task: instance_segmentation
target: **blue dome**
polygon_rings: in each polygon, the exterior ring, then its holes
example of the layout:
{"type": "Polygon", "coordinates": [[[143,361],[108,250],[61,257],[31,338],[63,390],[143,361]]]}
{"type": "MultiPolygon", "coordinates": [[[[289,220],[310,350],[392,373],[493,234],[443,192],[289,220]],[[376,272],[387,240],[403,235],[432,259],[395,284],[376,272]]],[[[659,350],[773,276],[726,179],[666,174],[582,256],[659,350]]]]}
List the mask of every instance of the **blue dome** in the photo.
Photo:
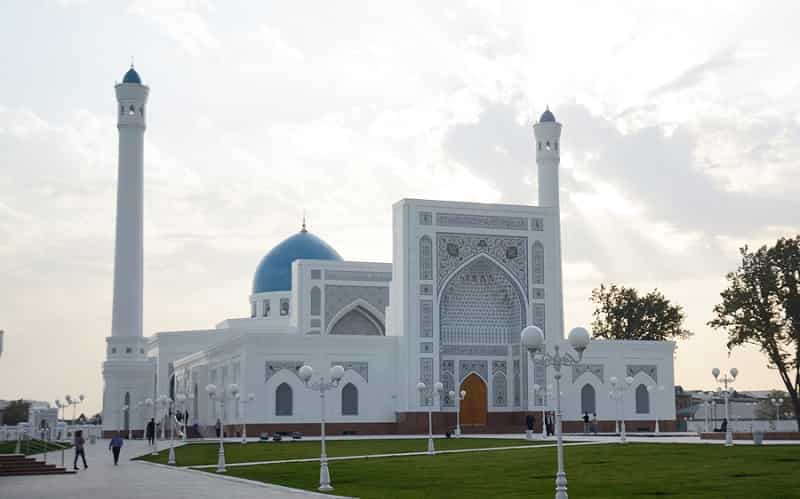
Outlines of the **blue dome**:
{"type": "Polygon", "coordinates": [[[308,232],[305,229],[280,243],[264,256],[258,265],[254,276],[252,292],[256,293],[278,291],[289,291],[291,287],[291,266],[293,261],[299,259],[309,259],[342,261],[341,257],[333,248],[316,236],[308,232]]]}
{"type": "Polygon", "coordinates": [[[139,75],[132,66],[126,73],[123,78],[123,83],[130,83],[141,84],[141,80],[139,75]]]}
{"type": "Polygon", "coordinates": [[[539,122],[541,123],[546,122],[554,122],[556,121],[555,117],[548,107],[545,112],[541,115],[539,122]]]}

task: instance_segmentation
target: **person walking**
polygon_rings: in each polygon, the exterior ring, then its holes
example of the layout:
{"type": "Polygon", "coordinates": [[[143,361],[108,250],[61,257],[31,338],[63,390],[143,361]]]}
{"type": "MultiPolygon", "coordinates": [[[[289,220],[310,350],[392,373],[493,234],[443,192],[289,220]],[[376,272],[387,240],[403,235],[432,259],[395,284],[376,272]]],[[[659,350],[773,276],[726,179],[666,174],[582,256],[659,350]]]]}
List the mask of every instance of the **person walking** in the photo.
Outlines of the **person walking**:
{"type": "Polygon", "coordinates": [[[118,461],[122,446],[123,446],[123,440],[118,431],[111,440],[109,444],[109,448],[112,452],[115,466],[118,465],[118,461]]]}
{"type": "Polygon", "coordinates": [[[219,438],[222,430],[222,424],[220,419],[218,419],[215,425],[216,435],[217,438],[219,438]]]}
{"type": "Polygon", "coordinates": [[[147,423],[146,430],[146,434],[148,441],[148,445],[153,446],[154,445],[155,435],[155,422],[152,417],[151,420],[147,423]]]}
{"type": "Polygon", "coordinates": [[[88,467],[85,456],[85,452],[84,448],[85,440],[82,434],[82,430],[76,430],[74,435],[74,439],[73,441],[75,449],[75,454],[73,466],[74,470],[78,470],[79,469],[77,465],[79,455],[82,458],[84,469],[88,469],[88,467]]]}
{"type": "Polygon", "coordinates": [[[582,418],[584,423],[584,434],[588,434],[590,430],[590,418],[588,414],[588,412],[585,412],[582,418]]]}

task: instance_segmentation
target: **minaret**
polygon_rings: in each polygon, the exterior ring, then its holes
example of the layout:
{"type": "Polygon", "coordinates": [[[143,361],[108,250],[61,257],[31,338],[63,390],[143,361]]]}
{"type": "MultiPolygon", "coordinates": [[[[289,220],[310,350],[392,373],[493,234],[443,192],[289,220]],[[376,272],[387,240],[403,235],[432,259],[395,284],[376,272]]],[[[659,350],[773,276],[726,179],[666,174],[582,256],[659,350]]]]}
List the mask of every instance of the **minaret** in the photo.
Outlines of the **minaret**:
{"type": "Polygon", "coordinates": [[[119,134],[118,173],[112,321],[111,336],[107,338],[107,359],[103,366],[104,379],[103,422],[104,430],[126,429],[129,423],[139,430],[143,422],[132,420],[130,408],[127,412],[123,408],[152,396],[153,366],[146,356],[142,325],[143,307],[143,145],[148,87],[142,84],[140,76],[132,66],[123,77],[123,81],[115,86],[119,134]]]}
{"type": "Polygon", "coordinates": [[[115,86],[118,105],[119,154],[117,201],[112,331],[113,337],[134,339],[142,337],[143,254],[143,141],[145,129],[145,109],[149,88],[143,85],[137,72],[132,68],[124,75],[123,82],[115,86]]]}
{"type": "Polygon", "coordinates": [[[547,333],[548,340],[564,339],[563,311],[562,268],[559,191],[560,138],[562,125],[557,122],[552,112],[547,108],[540,118],[539,122],[534,125],[534,131],[536,142],[536,154],[538,181],[539,206],[554,209],[554,226],[552,232],[554,250],[551,255],[545,254],[546,268],[552,269],[550,276],[546,276],[547,286],[555,292],[549,292],[555,303],[553,307],[548,307],[547,328],[547,333]]]}

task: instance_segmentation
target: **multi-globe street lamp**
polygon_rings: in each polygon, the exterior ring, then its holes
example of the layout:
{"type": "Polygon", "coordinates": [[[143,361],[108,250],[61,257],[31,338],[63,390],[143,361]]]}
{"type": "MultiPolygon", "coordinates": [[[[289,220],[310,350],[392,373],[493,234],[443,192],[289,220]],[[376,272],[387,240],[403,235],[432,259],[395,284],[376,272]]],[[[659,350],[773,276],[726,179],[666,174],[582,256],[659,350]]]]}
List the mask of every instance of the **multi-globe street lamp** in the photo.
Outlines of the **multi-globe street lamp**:
{"type": "Polygon", "coordinates": [[[206,391],[212,401],[220,404],[220,423],[218,459],[216,473],[222,473],[226,472],[224,448],[224,407],[227,400],[235,400],[240,388],[234,383],[228,386],[227,389],[220,389],[214,384],[210,384],[206,386],[206,391]]]}
{"type": "Polygon", "coordinates": [[[444,388],[443,384],[439,382],[434,383],[433,387],[428,387],[424,382],[418,382],[417,388],[422,398],[425,394],[430,394],[431,399],[431,403],[428,407],[428,431],[427,454],[431,455],[435,454],[435,450],[432,431],[432,410],[434,402],[434,390],[441,404],[441,398],[444,388]]]}
{"type": "Polygon", "coordinates": [[[159,408],[159,415],[158,419],[161,423],[160,426],[161,440],[165,440],[166,435],[166,431],[167,413],[172,401],[168,396],[162,394],[162,395],[158,397],[157,401],[159,408]]]}
{"type": "MultiPolygon", "coordinates": [[[[648,385],[647,388],[648,393],[652,395],[655,394],[657,395],[651,399],[651,408],[656,405],[654,402],[660,399],[664,389],[664,385],[648,385]]],[[[655,423],[655,434],[660,434],[659,424],[658,411],[654,409],[655,423]]]]}
{"type": "Polygon", "coordinates": [[[556,381],[556,403],[555,420],[557,444],[557,458],[558,470],[556,476],[556,488],[555,499],[568,499],[566,474],[564,468],[564,453],[561,424],[560,382],[562,367],[578,365],[582,359],[583,354],[591,339],[589,332],[585,328],[577,327],[571,330],[568,336],[568,343],[578,354],[577,360],[567,352],[561,352],[558,344],[554,344],[554,353],[547,352],[544,334],[541,329],[536,326],[527,326],[521,333],[521,341],[522,347],[529,352],[532,360],[540,360],[545,367],[552,366],[555,372],[554,377],[556,381]]]}
{"type": "Polygon", "coordinates": [[[73,409],[73,413],[72,424],[75,424],[76,407],[85,400],[85,396],[81,393],[76,400],[69,395],[66,395],[65,398],[67,405],[72,405],[73,409]]]}
{"type": "Polygon", "coordinates": [[[549,385],[545,388],[538,384],[533,384],[532,388],[534,392],[534,397],[537,393],[542,392],[542,400],[541,419],[542,431],[541,435],[542,439],[547,439],[547,428],[545,423],[546,417],[547,404],[546,402],[550,396],[552,398],[552,385],[549,385]]]}
{"type": "Polygon", "coordinates": [[[142,435],[142,439],[145,440],[145,431],[147,423],[147,417],[146,412],[144,415],[142,410],[145,405],[145,401],[138,401],[134,406],[136,413],[138,420],[140,416],[143,420],[142,435]]]}
{"type": "Polygon", "coordinates": [[[771,398],[770,401],[775,408],[776,410],[776,431],[778,430],[778,426],[780,421],[780,410],[784,402],[784,400],[781,396],[776,398],[771,398]]]}
{"type": "Polygon", "coordinates": [[[625,409],[624,396],[626,391],[630,388],[634,381],[634,378],[629,376],[624,379],[624,384],[619,382],[617,376],[613,376],[609,379],[612,389],[609,393],[610,398],[616,401],[617,406],[618,430],[620,434],[620,443],[627,443],[626,434],[625,409]]]}
{"type": "Polygon", "coordinates": [[[457,393],[453,390],[449,391],[449,395],[451,399],[455,401],[456,405],[457,423],[455,431],[455,437],[461,437],[460,412],[460,408],[461,402],[465,399],[467,392],[462,389],[457,393]]]}
{"type": "Polygon", "coordinates": [[[335,365],[330,368],[330,377],[327,382],[322,375],[317,381],[311,381],[314,374],[313,368],[309,365],[303,365],[298,372],[299,377],[306,387],[319,393],[321,402],[321,432],[320,479],[318,490],[323,491],[329,491],[333,490],[331,483],[326,450],[325,437],[325,392],[337,388],[344,374],[344,368],[340,365],[335,365]]]}
{"type": "MultiPolygon", "coordinates": [[[[157,403],[151,398],[147,398],[144,402],[145,406],[152,411],[152,420],[155,421],[156,419],[157,403]]],[[[153,428],[153,443],[151,451],[152,456],[158,455],[158,442],[156,437],[155,428],[153,428]]],[[[145,429],[146,431],[147,426],[146,424],[145,429]]]]}
{"type": "Polygon", "coordinates": [[[733,446],[733,437],[731,424],[729,414],[729,396],[730,394],[729,385],[733,383],[738,375],[738,369],[734,367],[730,369],[728,374],[725,374],[720,377],[721,372],[720,369],[716,367],[712,369],[712,374],[715,380],[725,388],[722,391],[724,397],[725,409],[726,432],[725,433],[725,446],[733,446]]]}
{"type": "MultiPolygon", "coordinates": [[[[119,417],[117,427],[117,431],[118,433],[122,433],[123,424],[124,422],[124,416],[125,412],[129,409],[129,405],[125,404],[123,404],[120,408],[119,413],[119,417]]],[[[130,432],[128,438],[130,439],[130,432]]]]}
{"type": "Polygon", "coordinates": [[[238,403],[242,404],[242,444],[246,444],[247,442],[246,428],[247,410],[247,405],[255,399],[255,393],[249,393],[246,397],[239,393],[236,398],[238,403]]]}

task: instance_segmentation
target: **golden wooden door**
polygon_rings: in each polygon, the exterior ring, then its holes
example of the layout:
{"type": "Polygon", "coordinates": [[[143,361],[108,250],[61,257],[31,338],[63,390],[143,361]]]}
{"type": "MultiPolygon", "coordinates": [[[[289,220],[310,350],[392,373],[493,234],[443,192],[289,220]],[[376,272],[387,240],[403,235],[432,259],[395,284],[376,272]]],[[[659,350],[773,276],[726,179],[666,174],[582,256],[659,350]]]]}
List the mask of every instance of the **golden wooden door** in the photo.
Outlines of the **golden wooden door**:
{"type": "Polygon", "coordinates": [[[483,380],[476,374],[472,373],[462,382],[461,389],[466,391],[466,395],[460,404],[460,418],[462,426],[485,426],[487,422],[488,409],[487,388],[483,380]]]}

